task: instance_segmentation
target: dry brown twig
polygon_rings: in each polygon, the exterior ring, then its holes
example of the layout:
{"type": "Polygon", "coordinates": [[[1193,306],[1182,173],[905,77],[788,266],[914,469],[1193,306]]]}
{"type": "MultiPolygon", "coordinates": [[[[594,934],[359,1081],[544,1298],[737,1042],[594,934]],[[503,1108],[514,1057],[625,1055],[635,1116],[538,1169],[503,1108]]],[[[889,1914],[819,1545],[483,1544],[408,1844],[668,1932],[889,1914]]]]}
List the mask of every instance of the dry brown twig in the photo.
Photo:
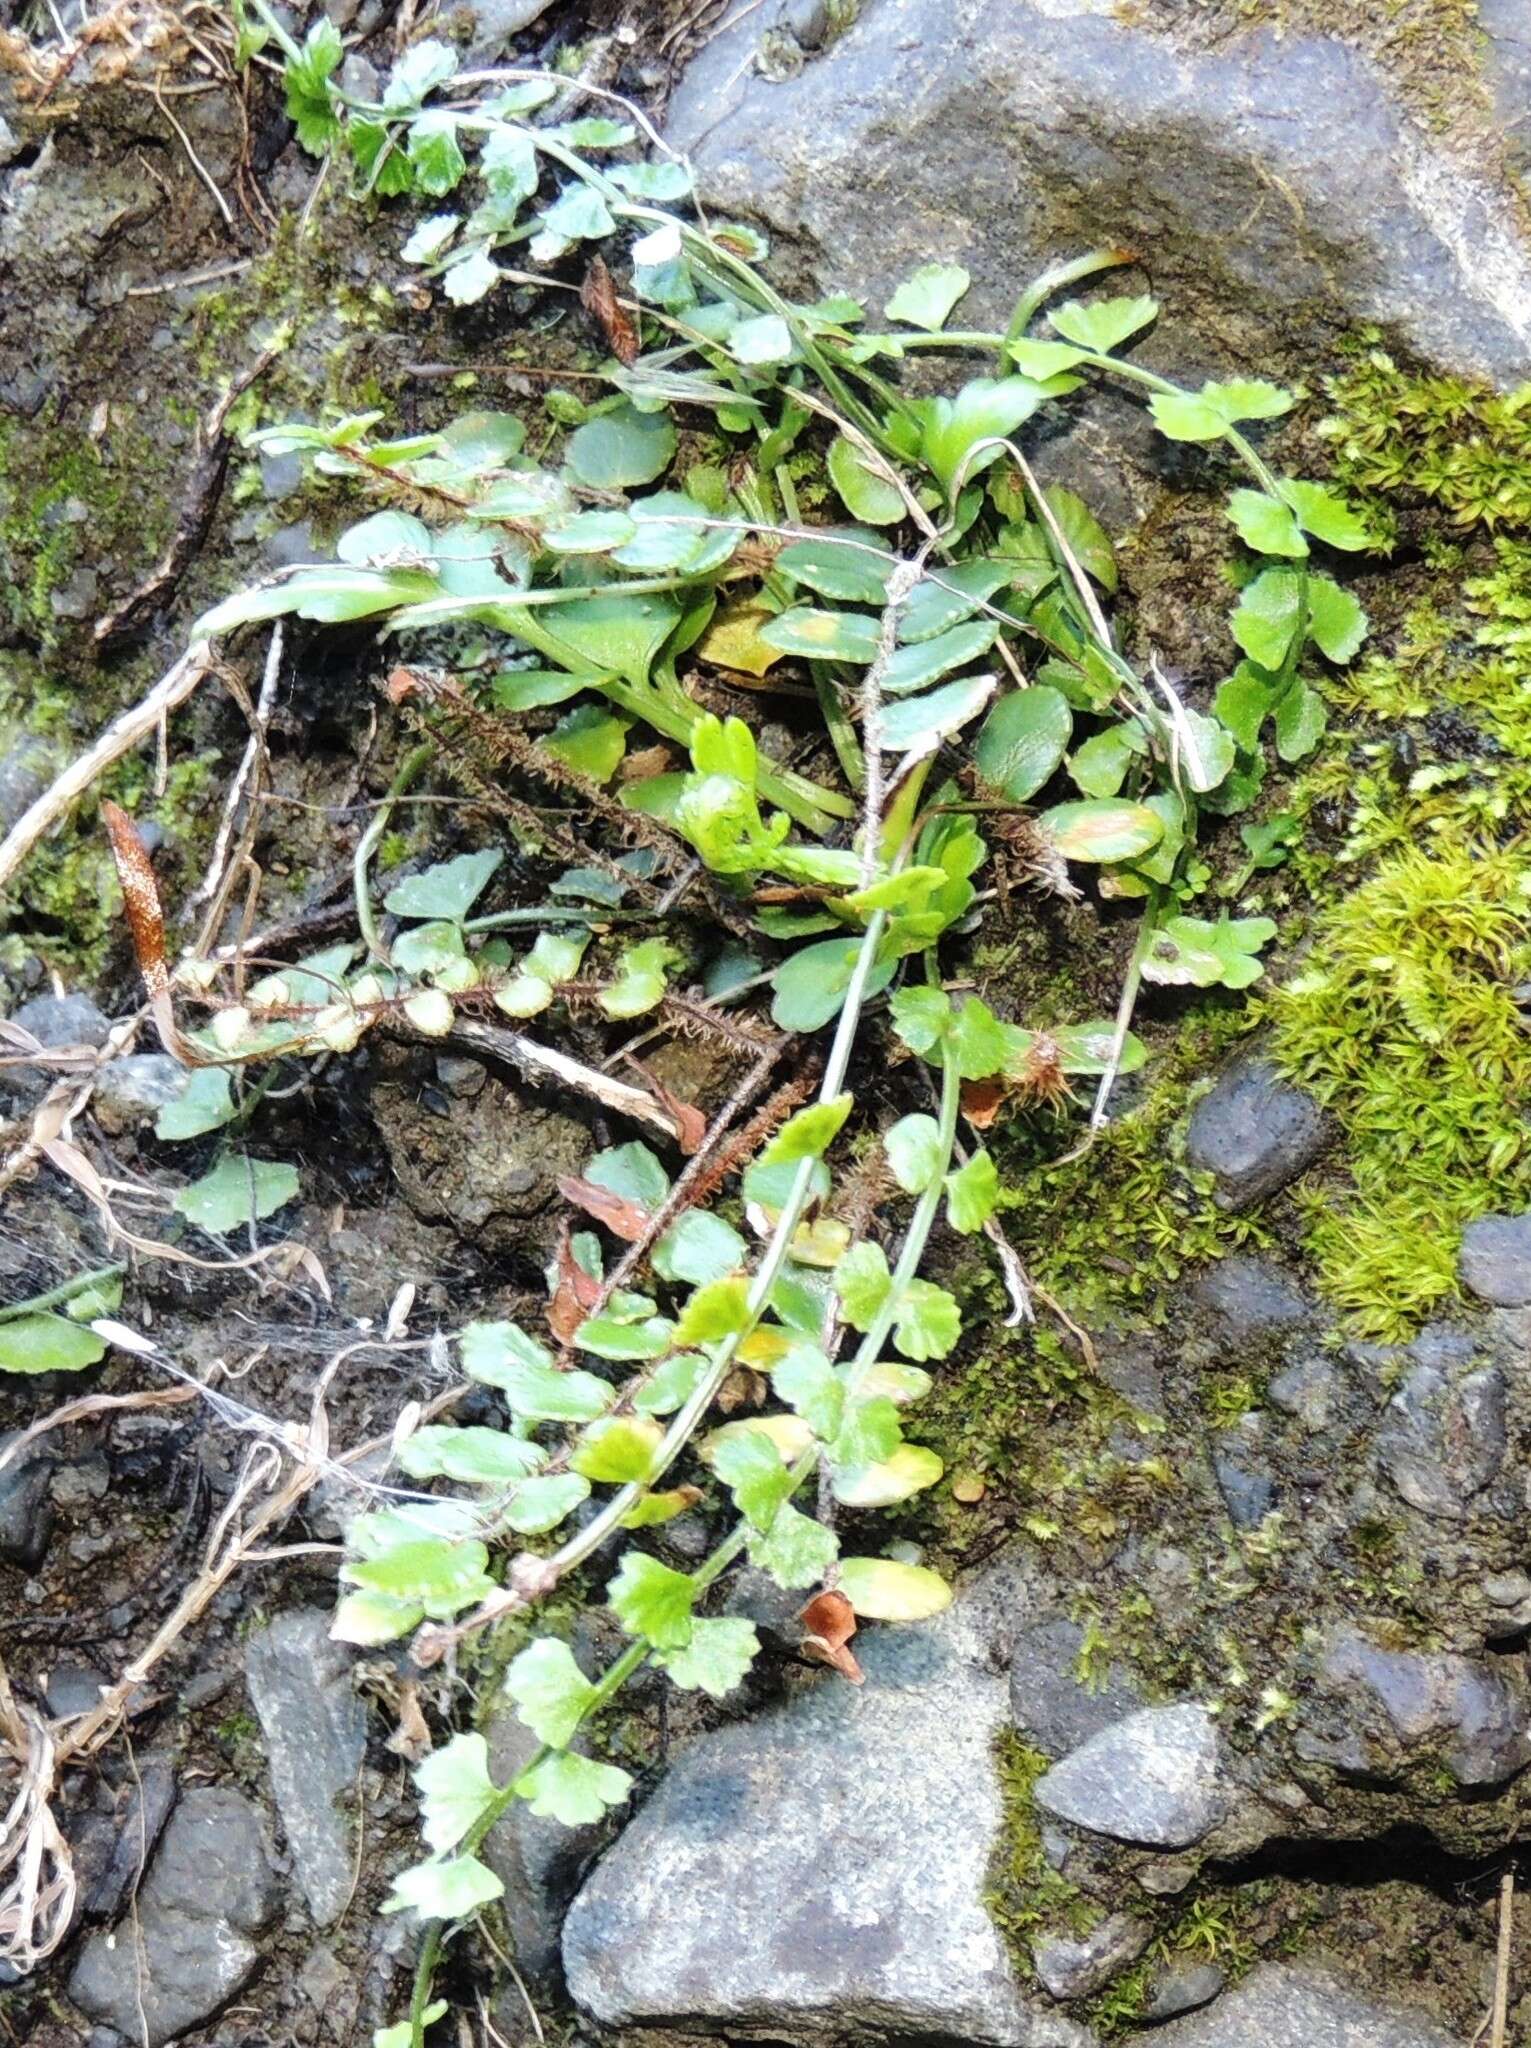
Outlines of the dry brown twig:
{"type": "Polygon", "coordinates": [[[554,1080],[674,1139],[682,1135],[679,1120],[646,1092],[582,1064],[568,1055],[514,1031],[459,1015],[445,1041],[489,1056],[514,1067],[534,1080],[554,1080]]]}
{"type": "Polygon", "coordinates": [[[284,647],[283,623],[279,620],[273,626],[263,670],[260,692],[252,712],[242,686],[237,695],[249,719],[250,731],[244,753],[229,787],[219,828],[203,880],[187,899],[182,915],[187,916],[203,901],[212,906],[197,945],[198,954],[205,954],[213,943],[228,891],[254,833],[258,800],[267,779],[267,731],[275,704],[284,647]],[[231,858],[230,849],[247,787],[250,797],[239,838],[239,851],[231,858]]]}
{"type": "Polygon", "coordinates": [[[1495,1981],[1489,2032],[1489,2048],[1505,2048],[1509,1998],[1513,1933],[1513,1911],[1515,1888],[1515,1870],[1512,1864],[1503,1874],[1500,1889],[1495,1981]]]}

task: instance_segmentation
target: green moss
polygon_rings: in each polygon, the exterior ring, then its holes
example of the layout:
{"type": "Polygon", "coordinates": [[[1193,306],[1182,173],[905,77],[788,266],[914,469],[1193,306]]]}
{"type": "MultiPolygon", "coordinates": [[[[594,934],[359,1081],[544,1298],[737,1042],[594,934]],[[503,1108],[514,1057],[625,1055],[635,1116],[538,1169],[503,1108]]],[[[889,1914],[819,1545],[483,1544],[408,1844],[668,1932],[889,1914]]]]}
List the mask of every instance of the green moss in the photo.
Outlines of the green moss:
{"type": "Polygon", "coordinates": [[[1531,542],[1511,529],[1531,527],[1531,405],[1456,379],[1408,374],[1371,346],[1328,388],[1339,409],[1329,426],[1343,481],[1414,524],[1444,511],[1461,538],[1425,535],[1422,586],[1387,644],[1328,684],[1334,727],[1289,800],[1308,827],[1292,868],[1320,901],[1303,970],[1264,1000],[1279,1064],[1332,1110],[1344,1139],[1327,1176],[1295,1192],[1304,1238],[1326,1292],[1361,1336],[1397,1340],[1454,1296],[1461,1226],[1488,1209],[1523,1207],[1531,1196],[1531,1040],[1512,992],[1531,975],[1531,900],[1524,849],[1514,837],[1531,813],[1531,542]],[[1333,885],[1359,877],[1343,896],[1333,885]]]}
{"type": "Polygon", "coordinates": [[[991,1139],[1008,1191],[1006,1227],[1031,1271],[1073,1311],[1094,1312],[1130,1303],[1162,1316],[1161,1290],[1187,1270],[1239,1246],[1266,1242],[1266,1227],[1255,1217],[1230,1215],[1214,1205],[1211,1176],[1194,1171],[1184,1162],[1183,1129],[1188,1089],[1250,1025],[1242,1008],[1212,1003],[1200,1010],[1169,1045],[1155,1049],[1141,1102],[1112,1119],[1087,1150],[1052,1161],[1040,1156],[1045,1136],[1039,1119],[1029,1120],[991,1139]]]}
{"type": "Polygon", "coordinates": [[[1352,490],[1385,494],[1396,506],[1436,505],[1460,528],[1524,528],[1531,525],[1531,386],[1504,393],[1463,378],[1404,370],[1378,345],[1376,330],[1369,330],[1355,344],[1353,364],[1325,386],[1337,412],[1326,428],[1334,449],[1338,480],[1352,490]]]}
{"type": "Polygon", "coordinates": [[[990,1869],[985,1902],[1021,1973],[1030,1976],[1033,1938],[1044,1929],[1084,1934],[1101,1918],[1100,1909],[1046,1861],[1034,1797],[1036,1784],[1050,1767],[1050,1759],[1009,1729],[997,1736],[995,1754],[1003,1811],[1001,1835],[990,1869]]]}
{"type": "Polygon", "coordinates": [[[1262,1392],[1248,1376],[1229,1377],[1220,1372],[1205,1376],[1202,1387],[1201,1403],[1204,1414],[1214,1427],[1225,1428],[1237,1423],[1242,1417],[1259,1409],[1263,1404],[1262,1392]]]}
{"type": "Polygon", "coordinates": [[[1342,1128],[1348,1188],[1308,1186],[1296,1197],[1325,1289],[1361,1334],[1388,1339],[1404,1335],[1453,1291],[1460,1226],[1493,1205],[1523,1206],[1531,1196],[1531,1042],[1511,991],[1531,973],[1525,856],[1470,840],[1451,839],[1433,848],[1413,848],[1385,858],[1374,875],[1321,917],[1304,971],[1266,1000],[1278,1063],[1331,1110],[1342,1128]]]}
{"type": "Polygon", "coordinates": [[[48,656],[86,629],[59,611],[56,601],[79,564],[114,557],[125,571],[148,565],[160,547],[171,523],[166,481],[170,461],[151,435],[121,408],[111,409],[101,436],[58,424],[52,412],[31,423],[0,417],[0,563],[4,569],[4,617],[15,638],[48,656]]]}

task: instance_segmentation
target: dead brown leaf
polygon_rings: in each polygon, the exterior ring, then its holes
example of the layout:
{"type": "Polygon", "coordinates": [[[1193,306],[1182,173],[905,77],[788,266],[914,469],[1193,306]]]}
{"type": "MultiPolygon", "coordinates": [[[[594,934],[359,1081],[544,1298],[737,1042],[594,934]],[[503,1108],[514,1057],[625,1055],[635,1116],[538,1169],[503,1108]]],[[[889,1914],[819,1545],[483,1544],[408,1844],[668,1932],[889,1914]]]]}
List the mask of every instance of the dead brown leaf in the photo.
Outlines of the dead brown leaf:
{"type": "Polygon", "coordinates": [[[574,1256],[568,1225],[563,1225],[555,1253],[558,1277],[557,1284],[546,1313],[550,1330],[560,1345],[568,1345],[601,1294],[600,1283],[587,1274],[574,1256]]]}
{"type": "Polygon", "coordinates": [[[987,1078],[964,1081],[961,1088],[961,1108],[963,1116],[969,1125],[976,1130],[986,1130],[994,1124],[1010,1093],[1008,1086],[1003,1080],[987,1078]]]}
{"type": "Polygon", "coordinates": [[[558,1189],[563,1198],[603,1224],[626,1243],[636,1243],[643,1237],[648,1228],[649,1212],[631,1200],[582,1178],[567,1176],[559,1178],[558,1189]]]}
{"type": "Polygon", "coordinates": [[[650,1068],[630,1056],[628,1063],[641,1075],[674,1123],[677,1141],[685,1154],[691,1156],[700,1150],[706,1139],[708,1128],[707,1118],[700,1108],[674,1094],[650,1068]]]}
{"type": "Polygon", "coordinates": [[[101,808],[123,894],[129,928],[138,964],[152,1002],[163,1002],[168,996],[169,984],[163,911],[149,854],[130,816],[115,803],[103,798],[101,808]]]}
{"type": "Polygon", "coordinates": [[[430,1731],[420,1706],[418,1685],[410,1680],[400,1687],[397,1702],[397,1726],[384,1745],[387,1750],[402,1757],[411,1763],[419,1763],[432,1749],[430,1731]]]}
{"type": "Polygon", "coordinates": [[[632,752],[625,756],[618,772],[618,781],[625,782],[647,779],[669,771],[674,764],[675,757],[671,749],[661,743],[632,752]]]}
{"type": "Polygon", "coordinates": [[[807,1632],[801,1646],[804,1655],[812,1661],[821,1662],[836,1670],[850,1682],[859,1685],[864,1682],[864,1673],[847,1645],[857,1630],[857,1619],[850,1600],[838,1590],[828,1588],[814,1596],[801,1611],[800,1618],[807,1632]]]}

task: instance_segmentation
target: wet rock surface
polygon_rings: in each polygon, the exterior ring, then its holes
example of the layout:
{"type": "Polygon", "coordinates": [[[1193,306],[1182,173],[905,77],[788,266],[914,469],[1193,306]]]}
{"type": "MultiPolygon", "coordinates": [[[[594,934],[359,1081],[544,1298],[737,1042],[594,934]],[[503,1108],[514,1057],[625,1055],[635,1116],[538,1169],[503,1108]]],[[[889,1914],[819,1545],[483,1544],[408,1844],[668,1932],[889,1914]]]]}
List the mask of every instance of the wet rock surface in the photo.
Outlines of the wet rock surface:
{"type": "MultiPolygon", "coordinates": [[[[1038,273],[1058,250],[1121,240],[1154,251],[1155,286],[1178,313],[1171,354],[1268,360],[1284,336],[1304,348],[1359,318],[1396,326],[1427,355],[1513,381],[1522,374],[1531,322],[1531,255],[1504,173],[1470,147],[1455,149],[1405,108],[1398,83],[1360,53],[1320,34],[1252,25],[1209,48],[1192,46],[1176,9],[1156,6],[1129,20],[1088,0],[992,7],[975,0],[869,0],[828,51],[776,85],[748,73],[760,24],[744,21],[714,38],[692,64],[670,108],[670,136],[696,158],[709,199],[762,219],[810,270],[832,251],[821,286],[863,291],[879,306],[902,276],[933,258],[962,261],[974,275],[973,323],[1004,327],[1019,282],[1038,273]]],[[[1504,7],[1503,62],[1513,66],[1522,41],[1515,11],[1504,7]]]]}

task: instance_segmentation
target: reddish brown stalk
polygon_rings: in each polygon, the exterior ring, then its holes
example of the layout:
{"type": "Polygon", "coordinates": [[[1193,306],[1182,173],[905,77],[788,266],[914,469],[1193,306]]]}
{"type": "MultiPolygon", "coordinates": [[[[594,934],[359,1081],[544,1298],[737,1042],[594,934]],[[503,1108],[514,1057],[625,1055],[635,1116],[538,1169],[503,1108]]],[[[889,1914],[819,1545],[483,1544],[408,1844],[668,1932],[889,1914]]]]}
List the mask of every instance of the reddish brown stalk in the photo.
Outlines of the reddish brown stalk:
{"type": "Polygon", "coordinates": [[[581,303],[596,321],[612,353],[625,365],[632,365],[640,351],[640,338],[636,324],[618,297],[610,270],[603,258],[596,254],[588,266],[580,294],[581,303]]]}

